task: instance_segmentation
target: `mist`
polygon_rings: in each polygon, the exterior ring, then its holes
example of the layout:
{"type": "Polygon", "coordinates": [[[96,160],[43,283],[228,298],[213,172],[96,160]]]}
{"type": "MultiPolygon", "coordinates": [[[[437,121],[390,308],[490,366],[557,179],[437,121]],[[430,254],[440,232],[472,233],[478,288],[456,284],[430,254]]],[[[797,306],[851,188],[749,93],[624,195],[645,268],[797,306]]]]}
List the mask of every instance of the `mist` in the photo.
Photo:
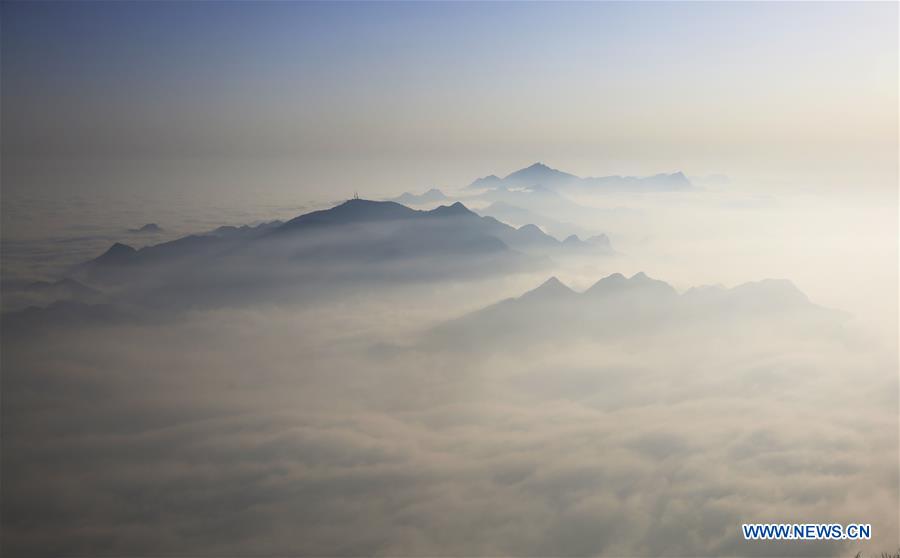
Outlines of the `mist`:
{"type": "MultiPolygon", "coordinates": [[[[135,260],[60,266],[103,298],[83,301],[78,291],[66,300],[3,313],[4,545],[12,554],[140,555],[635,555],[839,555],[883,549],[897,539],[897,431],[896,323],[888,311],[867,313],[875,302],[890,302],[890,274],[878,264],[835,274],[870,253],[887,253],[897,242],[883,233],[893,217],[870,208],[810,206],[811,196],[749,204],[741,191],[692,190],[686,193],[617,194],[570,201],[573,212],[551,212],[551,222],[570,222],[591,233],[607,234],[612,250],[549,240],[485,250],[491,243],[458,244],[483,226],[516,245],[518,231],[471,213],[415,212],[383,218],[399,204],[352,199],[295,221],[277,221],[246,229],[197,231],[201,240],[138,251],[135,260]],[[800,520],[872,523],[873,541],[746,542],[736,526],[749,521],[794,522],[800,520]],[[859,275],[869,279],[857,295],[847,291],[859,275]],[[293,222],[306,223],[299,232],[277,232],[293,222]],[[804,200],[802,213],[789,204],[804,200]]],[[[477,194],[462,186],[448,196],[477,205],[477,194]]],[[[118,239],[160,244],[120,229],[118,239]]],[[[6,283],[4,301],[16,301],[17,286],[6,283]]]]}
{"type": "Polygon", "coordinates": [[[4,556],[638,556],[880,556],[900,549],[900,452],[897,5],[889,3],[3,3],[0,7],[0,449],[0,550],[4,556]],[[871,539],[750,540],[742,524],[871,524],[871,539]]]}

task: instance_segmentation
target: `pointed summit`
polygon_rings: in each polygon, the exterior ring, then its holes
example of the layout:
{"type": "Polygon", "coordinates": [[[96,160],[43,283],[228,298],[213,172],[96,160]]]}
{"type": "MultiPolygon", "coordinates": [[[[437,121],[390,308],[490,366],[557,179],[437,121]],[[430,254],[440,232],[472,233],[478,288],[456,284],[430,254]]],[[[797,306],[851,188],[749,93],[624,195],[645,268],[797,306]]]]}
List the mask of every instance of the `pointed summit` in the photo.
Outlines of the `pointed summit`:
{"type": "Polygon", "coordinates": [[[515,237],[525,244],[552,246],[559,244],[557,240],[551,236],[548,235],[536,225],[532,224],[527,224],[518,228],[515,232],[515,237]]]}
{"type": "Polygon", "coordinates": [[[537,162],[526,168],[521,169],[510,174],[504,178],[504,181],[530,186],[539,185],[551,185],[561,181],[576,180],[578,177],[552,168],[540,162],[537,162]]]}
{"type": "Polygon", "coordinates": [[[104,253],[92,261],[96,264],[103,265],[119,265],[129,263],[138,251],[130,246],[122,243],[116,242],[104,253]]]}
{"type": "Polygon", "coordinates": [[[527,292],[520,297],[519,300],[550,299],[556,299],[562,297],[574,296],[576,293],[560,281],[557,277],[553,276],[547,280],[537,288],[527,292]]]}
{"type": "Polygon", "coordinates": [[[539,171],[551,171],[555,170],[541,162],[537,162],[522,170],[526,171],[530,171],[534,172],[539,171]]]}
{"type": "Polygon", "coordinates": [[[585,294],[595,294],[611,292],[625,285],[628,280],[620,273],[613,273],[599,280],[586,291],[585,294]]]}

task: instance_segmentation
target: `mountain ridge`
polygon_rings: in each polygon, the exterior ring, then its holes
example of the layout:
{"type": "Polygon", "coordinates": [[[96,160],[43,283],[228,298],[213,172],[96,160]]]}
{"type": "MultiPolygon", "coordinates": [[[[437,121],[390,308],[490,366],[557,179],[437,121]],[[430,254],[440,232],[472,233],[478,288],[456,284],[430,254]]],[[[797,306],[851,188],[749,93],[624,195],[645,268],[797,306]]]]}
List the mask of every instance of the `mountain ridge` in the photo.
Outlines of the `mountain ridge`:
{"type": "Polygon", "coordinates": [[[798,328],[802,331],[825,327],[837,331],[848,315],[813,304],[793,283],[784,279],[769,279],[745,283],[729,288],[695,288],[679,293],[667,283],[639,272],[629,277],[617,272],[602,278],[582,292],[574,291],[554,276],[519,296],[505,299],[436,326],[426,336],[424,342],[472,348],[478,346],[490,350],[508,343],[517,346],[571,339],[578,337],[590,339],[615,339],[637,331],[647,334],[668,331],[676,334],[688,327],[712,327],[717,334],[726,330],[739,337],[742,327],[763,321],[770,327],[798,328]],[[484,339],[493,339],[494,343],[485,346],[484,339]]]}
{"type": "Polygon", "coordinates": [[[475,179],[468,187],[472,189],[507,189],[513,187],[542,187],[558,192],[661,192],[681,191],[693,189],[694,185],[681,170],[670,173],[660,173],[644,177],[614,175],[595,177],[590,176],[582,177],[553,168],[541,162],[537,162],[529,166],[512,172],[502,178],[492,175],[475,179]]]}

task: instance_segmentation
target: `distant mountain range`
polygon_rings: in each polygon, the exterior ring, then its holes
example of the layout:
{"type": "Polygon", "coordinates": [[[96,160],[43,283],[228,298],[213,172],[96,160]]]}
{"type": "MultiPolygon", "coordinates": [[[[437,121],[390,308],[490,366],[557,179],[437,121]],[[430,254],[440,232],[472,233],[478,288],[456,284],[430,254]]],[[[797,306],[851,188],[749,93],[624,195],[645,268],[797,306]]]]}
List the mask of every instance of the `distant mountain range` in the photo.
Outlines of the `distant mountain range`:
{"type": "Polygon", "coordinates": [[[430,204],[447,201],[449,199],[440,189],[432,188],[422,194],[413,194],[409,192],[405,192],[400,196],[386,200],[406,205],[413,205],[430,204]]]}
{"type": "Polygon", "coordinates": [[[52,282],[46,281],[37,281],[26,283],[6,282],[3,286],[3,312],[20,310],[29,307],[43,307],[61,301],[76,303],[93,304],[104,302],[107,298],[99,291],[89,287],[69,277],[52,282]]]}
{"type": "Polygon", "coordinates": [[[273,222],[251,227],[222,227],[205,234],[191,235],[167,242],[136,249],[121,243],[114,244],[105,253],[85,264],[88,271],[158,264],[185,258],[223,257],[240,254],[242,248],[260,252],[275,244],[279,245],[276,252],[293,257],[309,254],[338,257],[365,254],[369,260],[374,257],[399,258],[421,255],[436,256],[449,254],[503,252],[512,249],[525,252],[564,248],[581,242],[577,237],[561,242],[531,224],[515,228],[490,217],[479,216],[459,202],[426,211],[413,209],[395,202],[352,199],[329,209],[304,214],[285,222],[273,222]],[[288,238],[296,243],[284,243],[288,238]]]}
{"type": "Polygon", "coordinates": [[[138,228],[128,229],[128,232],[132,233],[147,234],[154,234],[163,232],[163,230],[158,224],[154,223],[148,223],[138,228]]]}
{"type": "MultiPolygon", "coordinates": [[[[401,256],[414,255],[418,250],[431,255],[439,255],[449,249],[458,249],[463,252],[500,251],[511,248],[525,253],[545,249],[563,248],[564,244],[531,223],[516,228],[489,217],[483,217],[473,212],[460,202],[441,206],[431,210],[416,210],[395,202],[384,202],[354,199],[327,210],[317,211],[297,217],[272,230],[269,236],[278,236],[305,231],[321,231],[336,227],[355,227],[387,222],[391,225],[387,236],[375,235],[375,240],[384,243],[391,253],[401,256]]],[[[354,243],[368,243],[373,237],[362,236],[354,239],[354,243]]]]}
{"type": "Polygon", "coordinates": [[[608,193],[638,193],[687,191],[694,187],[690,180],[681,172],[643,177],[620,176],[582,177],[552,168],[542,163],[537,163],[513,172],[502,178],[493,174],[471,182],[464,196],[449,196],[435,187],[421,194],[407,192],[387,201],[416,206],[428,206],[452,200],[478,204],[487,203],[487,207],[477,210],[481,215],[492,216],[513,225],[536,224],[552,234],[562,237],[574,234],[582,237],[601,232],[591,227],[586,229],[585,224],[596,222],[598,218],[627,216],[637,212],[621,207],[588,207],[575,202],[570,195],[586,195],[608,193]]]}
{"type": "Polygon", "coordinates": [[[629,278],[615,273],[598,281],[582,293],[574,291],[554,277],[516,298],[508,299],[439,326],[429,334],[429,339],[445,346],[476,348],[488,343],[532,344],[564,339],[611,339],[637,332],[645,334],[668,329],[676,331],[699,327],[725,330],[764,320],[771,329],[796,326],[807,330],[824,327],[838,328],[846,317],[843,313],[815,305],[789,281],[771,279],[743,284],[733,288],[709,287],[693,288],[680,295],[669,283],[638,273],[629,278]]]}
{"type": "MultiPolygon", "coordinates": [[[[506,223],[516,226],[533,223],[538,224],[550,234],[559,237],[567,237],[571,235],[582,237],[590,236],[589,232],[584,228],[576,224],[557,220],[546,215],[507,202],[502,200],[498,200],[477,211],[480,215],[494,217],[506,223]]],[[[541,204],[535,199],[536,203],[527,204],[540,209],[541,204]]]]}
{"type": "Polygon", "coordinates": [[[291,285],[299,288],[326,287],[362,281],[446,279],[463,276],[484,276],[519,269],[535,269],[548,264],[550,256],[572,252],[602,256],[613,253],[606,237],[599,237],[586,242],[573,235],[561,241],[543,232],[539,227],[529,224],[516,228],[489,217],[479,216],[459,202],[429,210],[417,210],[395,202],[352,199],[328,209],[303,214],[286,222],[276,221],[255,226],[227,227],[137,249],[118,242],[96,258],[76,267],[70,275],[90,285],[113,286],[120,292],[140,291],[144,297],[197,301],[215,291],[236,293],[291,285]]]}
{"type": "Polygon", "coordinates": [[[541,187],[557,192],[603,193],[608,192],[631,192],[635,193],[685,191],[694,188],[691,182],[681,171],[668,174],[660,174],[644,177],[623,176],[581,177],[552,168],[539,162],[530,166],[511,173],[503,178],[493,175],[480,178],[471,183],[469,188],[478,189],[498,190],[518,188],[541,187]]]}

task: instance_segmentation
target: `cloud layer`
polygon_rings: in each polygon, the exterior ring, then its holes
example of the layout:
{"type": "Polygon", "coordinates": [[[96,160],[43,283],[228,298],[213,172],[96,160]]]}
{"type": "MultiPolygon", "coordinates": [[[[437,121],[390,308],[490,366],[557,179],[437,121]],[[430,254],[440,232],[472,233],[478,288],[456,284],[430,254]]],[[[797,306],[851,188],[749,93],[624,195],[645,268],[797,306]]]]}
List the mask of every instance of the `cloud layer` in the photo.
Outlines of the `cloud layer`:
{"type": "Polygon", "coordinates": [[[872,549],[889,548],[897,538],[897,382],[891,353],[857,340],[799,336],[786,340],[764,334],[728,340],[711,329],[630,337],[610,343],[571,341],[548,346],[523,344],[519,351],[457,354],[409,343],[413,333],[449,310],[434,310],[430,318],[413,320],[360,299],[353,309],[262,308],[195,312],[168,322],[58,330],[3,346],[3,482],[4,546],[11,554],[126,555],[630,555],[844,555],[852,548],[840,543],[746,543],[739,538],[741,522],[869,522],[875,528],[872,549]]]}

